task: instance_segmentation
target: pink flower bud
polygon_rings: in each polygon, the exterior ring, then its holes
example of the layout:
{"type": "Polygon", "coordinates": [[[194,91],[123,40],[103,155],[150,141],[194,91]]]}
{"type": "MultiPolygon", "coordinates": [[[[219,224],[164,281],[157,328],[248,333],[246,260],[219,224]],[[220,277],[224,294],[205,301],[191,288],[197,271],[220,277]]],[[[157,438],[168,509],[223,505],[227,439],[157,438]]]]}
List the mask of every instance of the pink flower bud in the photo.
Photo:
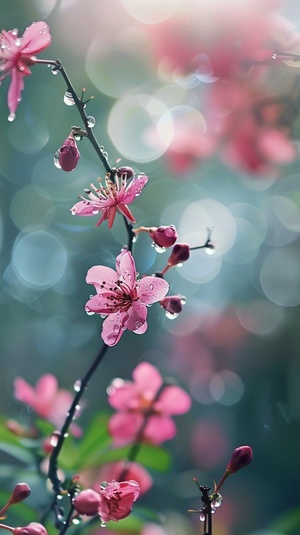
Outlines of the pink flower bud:
{"type": "Polygon", "coordinates": [[[33,522],[24,527],[15,527],[13,531],[14,535],[48,535],[46,530],[44,526],[39,523],[35,522],[33,522]]]}
{"type": "Polygon", "coordinates": [[[75,169],[80,158],[80,154],[77,145],[76,141],[71,133],[70,135],[65,141],[62,146],[59,150],[59,164],[62,170],[69,172],[75,169]]]}
{"type": "Polygon", "coordinates": [[[188,260],[190,256],[190,248],[188,244],[187,244],[178,243],[173,246],[172,252],[168,260],[168,264],[170,267],[175,266],[184,262],[188,260]]]}
{"type": "Polygon", "coordinates": [[[25,483],[18,483],[15,487],[11,496],[9,500],[10,505],[12,505],[20,502],[27,498],[30,495],[31,491],[30,487],[25,483]]]}
{"type": "Polygon", "coordinates": [[[182,307],[183,305],[181,296],[175,295],[173,296],[168,296],[159,302],[162,307],[171,315],[176,315],[176,316],[182,311],[182,307]]]}
{"type": "Polygon", "coordinates": [[[101,499],[99,493],[98,493],[92,489],[87,489],[82,491],[77,495],[73,501],[73,505],[78,513],[82,515],[93,516],[97,515],[99,508],[101,499]]]}
{"type": "Polygon", "coordinates": [[[125,174],[125,178],[128,180],[134,176],[134,170],[130,167],[126,166],[122,166],[117,169],[117,175],[122,178],[125,174]]]}
{"type": "Polygon", "coordinates": [[[253,456],[253,452],[251,448],[252,447],[245,445],[247,446],[242,446],[235,449],[233,453],[230,461],[227,465],[226,468],[226,472],[230,475],[247,466],[252,460],[253,456]]]}
{"type": "Polygon", "coordinates": [[[164,226],[149,228],[149,233],[155,244],[156,244],[160,247],[167,248],[172,246],[177,241],[178,235],[176,229],[174,225],[164,226]]]}

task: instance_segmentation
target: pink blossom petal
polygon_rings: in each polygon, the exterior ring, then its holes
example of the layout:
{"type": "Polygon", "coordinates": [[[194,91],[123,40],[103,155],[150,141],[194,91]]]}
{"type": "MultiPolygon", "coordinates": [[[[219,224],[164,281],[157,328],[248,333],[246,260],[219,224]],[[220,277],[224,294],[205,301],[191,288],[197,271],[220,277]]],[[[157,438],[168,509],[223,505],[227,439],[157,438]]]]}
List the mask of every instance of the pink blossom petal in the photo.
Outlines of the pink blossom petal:
{"type": "Polygon", "coordinates": [[[117,410],[126,410],[137,397],[137,393],[135,385],[130,381],[123,381],[122,379],[116,378],[111,384],[108,389],[108,401],[111,406],[117,410]]]}
{"type": "Polygon", "coordinates": [[[160,300],[164,298],[167,293],[169,288],[169,284],[163,279],[159,277],[147,276],[141,279],[138,286],[137,285],[137,290],[138,296],[141,301],[146,304],[151,304],[160,300]]]}
{"type": "Polygon", "coordinates": [[[140,392],[147,395],[148,400],[150,396],[146,394],[151,392],[151,400],[164,382],[159,372],[156,367],[147,362],[141,362],[133,371],[132,375],[137,389],[140,392]]]}
{"type": "MultiPolygon", "coordinates": [[[[93,312],[99,314],[113,314],[119,311],[119,307],[118,303],[114,303],[112,300],[115,294],[112,292],[105,292],[94,295],[85,305],[86,312],[93,312]]],[[[98,291],[101,292],[101,290],[98,291]]]]}
{"type": "Polygon", "coordinates": [[[167,416],[161,415],[154,415],[149,418],[148,422],[144,431],[144,435],[145,439],[150,441],[154,444],[160,444],[165,441],[173,438],[176,434],[176,428],[175,424],[172,419],[167,416]]]}
{"type": "MultiPolygon", "coordinates": [[[[136,332],[140,329],[144,329],[144,325],[146,320],[147,314],[147,309],[145,304],[139,301],[135,301],[130,308],[127,313],[127,318],[125,322],[124,321],[124,326],[129,330],[136,332]]],[[[146,331],[142,330],[142,333],[146,331]]]]}
{"type": "Polygon", "coordinates": [[[96,202],[94,202],[86,200],[82,200],[82,201],[77,202],[70,210],[73,215],[86,216],[91,216],[96,214],[97,210],[100,211],[100,207],[96,206],[96,202]]]}
{"type": "Polygon", "coordinates": [[[97,293],[103,293],[109,289],[115,287],[116,283],[118,279],[118,274],[111,268],[105,266],[97,265],[89,269],[86,276],[86,282],[95,286],[97,293]]]}
{"type": "Polygon", "coordinates": [[[35,400],[36,398],[34,389],[22,378],[20,377],[16,377],[14,381],[14,397],[19,401],[28,405],[32,406],[32,404],[35,404],[35,400]]]}
{"type": "Polygon", "coordinates": [[[148,177],[145,175],[138,175],[137,177],[133,179],[131,183],[128,187],[123,195],[122,200],[124,203],[128,204],[132,203],[135,199],[142,191],[148,180],[148,177]]]}
{"type": "Polygon", "coordinates": [[[42,376],[41,376],[39,380],[37,381],[36,386],[36,393],[37,397],[43,398],[45,401],[52,402],[52,401],[55,397],[57,393],[58,388],[58,384],[57,380],[55,376],[51,374],[46,374],[42,376]]]}
{"type": "Polygon", "coordinates": [[[102,331],[101,336],[103,340],[108,346],[112,346],[116,345],[119,341],[121,337],[124,332],[124,328],[123,324],[124,320],[124,314],[118,312],[109,315],[104,321],[102,327],[102,331]]]}
{"type": "Polygon", "coordinates": [[[132,213],[128,207],[127,205],[123,204],[119,204],[118,207],[119,212],[121,212],[127,219],[133,223],[137,222],[136,221],[132,213]]]}
{"type": "Polygon", "coordinates": [[[271,163],[278,164],[284,164],[292,162],[296,156],[296,147],[287,137],[284,133],[275,129],[270,129],[261,133],[258,140],[260,150],[263,154],[271,163]]]}
{"type": "Polygon", "coordinates": [[[136,272],[135,263],[131,252],[127,251],[122,251],[116,259],[116,269],[118,273],[131,290],[135,287],[136,283],[136,272]]]}
{"type": "Polygon", "coordinates": [[[175,386],[168,386],[164,389],[159,397],[159,400],[155,404],[155,409],[167,415],[178,414],[183,414],[189,411],[191,407],[191,398],[181,387],[175,386]]]}
{"type": "Polygon", "coordinates": [[[15,69],[12,69],[11,74],[11,80],[8,91],[7,98],[7,102],[10,113],[14,114],[16,111],[18,105],[21,98],[21,92],[24,87],[24,81],[23,83],[24,76],[23,72],[19,71],[15,69]]]}
{"type": "Polygon", "coordinates": [[[144,420],[144,416],[140,413],[132,412],[116,412],[110,419],[108,425],[109,432],[113,438],[115,445],[122,446],[132,442],[135,438],[144,420]]]}
{"type": "Polygon", "coordinates": [[[115,205],[113,205],[109,208],[108,213],[108,228],[111,229],[113,225],[117,211],[117,206],[115,205]]]}
{"type": "Polygon", "coordinates": [[[39,21],[31,24],[25,31],[22,38],[22,51],[26,51],[27,55],[32,55],[37,53],[43,50],[51,44],[51,36],[49,30],[49,26],[43,21],[39,21]]]}

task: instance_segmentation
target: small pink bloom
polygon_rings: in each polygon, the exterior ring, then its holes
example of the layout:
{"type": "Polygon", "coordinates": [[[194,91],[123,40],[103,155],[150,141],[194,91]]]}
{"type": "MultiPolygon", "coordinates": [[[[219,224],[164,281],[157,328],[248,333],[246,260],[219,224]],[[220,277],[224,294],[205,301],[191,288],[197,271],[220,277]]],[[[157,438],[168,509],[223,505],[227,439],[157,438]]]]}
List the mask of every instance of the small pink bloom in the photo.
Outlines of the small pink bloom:
{"type": "Polygon", "coordinates": [[[75,169],[80,158],[80,154],[77,145],[76,141],[72,133],[71,133],[67,139],[64,142],[62,146],[58,151],[59,155],[59,164],[62,170],[69,172],[75,169]]]}
{"type": "Polygon", "coordinates": [[[128,207],[141,192],[148,180],[148,177],[142,174],[136,176],[133,170],[129,167],[120,167],[114,174],[114,180],[111,179],[109,173],[105,179],[105,186],[102,186],[101,179],[98,179],[100,187],[96,188],[93,184],[90,184],[91,190],[84,190],[89,198],[87,199],[80,195],[81,201],[75,204],[71,209],[72,215],[89,216],[96,215],[102,211],[102,215],[96,225],[97,228],[104,220],[108,220],[108,229],[112,227],[117,211],[124,216],[131,222],[134,223],[135,219],[128,207]]]}
{"type": "Polygon", "coordinates": [[[14,535],[48,535],[45,527],[39,523],[35,522],[32,522],[26,526],[22,527],[15,527],[13,531],[14,535]]]}
{"type": "MultiPolygon", "coordinates": [[[[49,421],[60,428],[65,420],[66,414],[71,404],[73,397],[71,393],[66,390],[58,389],[57,379],[52,374],[44,374],[37,382],[35,388],[31,386],[21,377],[17,377],[14,381],[14,397],[19,401],[29,406],[39,416],[49,421]]],[[[74,435],[80,435],[81,429],[72,423],[72,431],[74,435]]]]}
{"type": "Polygon", "coordinates": [[[230,461],[227,465],[226,468],[226,472],[230,475],[245,467],[252,461],[253,457],[253,452],[250,446],[242,446],[237,448],[236,448],[233,453],[230,461]]]}
{"type": "Polygon", "coordinates": [[[22,501],[28,497],[30,495],[31,491],[30,487],[25,483],[18,483],[15,487],[11,496],[9,500],[10,505],[16,504],[22,501]]]}
{"type": "Polygon", "coordinates": [[[97,515],[100,504],[101,499],[99,493],[98,493],[92,489],[87,489],[80,492],[75,498],[72,503],[76,510],[78,514],[82,515],[93,516],[97,515]]]}
{"type": "Polygon", "coordinates": [[[156,244],[160,247],[165,248],[171,247],[177,241],[178,235],[176,229],[173,224],[168,226],[163,226],[151,228],[149,229],[149,233],[151,237],[155,244],[156,244]]]}
{"type": "Polygon", "coordinates": [[[133,442],[136,438],[147,414],[147,422],[143,432],[142,440],[157,444],[161,443],[174,437],[176,433],[176,427],[170,415],[187,413],[191,406],[191,398],[183,389],[175,385],[168,385],[163,388],[157,400],[156,397],[163,384],[163,380],[157,368],[146,362],[142,362],[133,371],[133,381],[114,380],[108,390],[108,400],[111,406],[118,411],[109,420],[109,431],[117,445],[124,445],[133,442]]]}
{"type": "Polygon", "coordinates": [[[109,520],[118,521],[127,517],[131,513],[133,504],[140,494],[140,489],[138,483],[133,480],[120,482],[113,481],[107,484],[103,483],[100,488],[100,496],[101,500],[99,510],[99,514],[103,522],[108,522],[109,520]]]}
{"type": "Polygon", "coordinates": [[[9,119],[12,120],[15,118],[15,113],[18,105],[21,99],[21,92],[24,86],[23,77],[32,73],[28,68],[36,62],[35,54],[40,52],[46,48],[51,44],[51,37],[48,25],[42,21],[31,23],[31,25],[25,31],[22,37],[18,37],[18,30],[13,30],[5,31],[4,29],[0,35],[0,70],[3,73],[0,78],[0,83],[6,77],[10,75],[11,80],[8,92],[8,106],[10,113],[9,119]]]}
{"type": "Polygon", "coordinates": [[[94,284],[97,294],[90,299],[86,304],[85,309],[87,313],[95,313],[108,315],[103,324],[101,337],[108,346],[114,346],[120,339],[125,329],[129,329],[137,334],[143,334],[147,329],[147,306],[162,299],[167,293],[169,286],[167,282],[161,278],[150,276],[143,277],[140,281],[136,279],[136,269],[134,259],[129,251],[122,251],[116,260],[116,271],[108,267],[102,266],[94,266],[87,272],[86,282],[90,284],[94,284]]]}
{"type": "Polygon", "coordinates": [[[122,479],[135,480],[139,484],[140,490],[140,495],[145,493],[152,487],[152,478],[147,470],[140,464],[133,461],[129,462],[125,461],[118,461],[116,462],[108,463],[101,466],[98,471],[92,470],[88,470],[80,474],[80,482],[85,486],[91,487],[96,491],[99,487],[99,481],[119,481],[122,479]]]}

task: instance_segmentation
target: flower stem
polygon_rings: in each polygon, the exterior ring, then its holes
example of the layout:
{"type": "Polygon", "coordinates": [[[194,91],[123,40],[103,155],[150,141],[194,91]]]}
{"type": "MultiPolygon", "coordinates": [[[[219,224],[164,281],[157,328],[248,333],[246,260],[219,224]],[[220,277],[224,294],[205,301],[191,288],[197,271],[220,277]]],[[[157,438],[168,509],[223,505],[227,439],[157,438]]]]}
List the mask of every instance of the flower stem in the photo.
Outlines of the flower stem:
{"type": "Polygon", "coordinates": [[[77,407],[87,387],[90,380],[104,356],[109,347],[104,343],[101,349],[95,359],[92,363],[81,381],[79,390],[75,394],[73,401],[69,410],[65,421],[61,429],[58,441],[50,456],[49,465],[48,476],[52,484],[56,497],[61,493],[62,489],[61,482],[58,476],[58,458],[64,443],[65,439],[68,435],[69,428],[74,418],[77,407]]]}

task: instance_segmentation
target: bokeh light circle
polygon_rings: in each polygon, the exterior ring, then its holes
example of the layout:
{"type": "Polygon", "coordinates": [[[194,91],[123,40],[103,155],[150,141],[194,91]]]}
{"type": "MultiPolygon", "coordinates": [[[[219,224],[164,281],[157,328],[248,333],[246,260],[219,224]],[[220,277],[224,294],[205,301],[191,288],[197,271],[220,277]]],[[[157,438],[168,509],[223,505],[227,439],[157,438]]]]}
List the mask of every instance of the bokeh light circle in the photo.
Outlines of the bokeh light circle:
{"type": "Polygon", "coordinates": [[[260,272],[260,283],[263,291],[268,299],[274,303],[283,306],[295,306],[300,304],[300,251],[295,248],[290,246],[280,250],[276,249],[271,251],[266,257],[262,265],[260,272]]]}
{"type": "Polygon", "coordinates": [[[239,376],[235,373],[228,370],[224,370],[215,374],[214,374],[209,384],[209,389],[213,399],[222,405],[226,406],[230,406],[235,404],[239,402],[243,395],[244,391],[244,386],[243,382],[239,376]]]}
{"type": "Polygon", "coordinates": [[[132,17],[141,22],[147,24],[156,24],[168,19],[175,14],[179,7],[182,0],[122,0],[122,3],[132,17]]]}
{"type": "Polygon", "coordinates": [[[41,230],[35,230],[31,232],[20,234],[14,245],[12,255],[12,265],[18,276],[26,286],[45,289],[50,287],[60,280],[63,275],[67,265],[67,252],[62,242],[53,234],[47,231],[41,230]]]}

